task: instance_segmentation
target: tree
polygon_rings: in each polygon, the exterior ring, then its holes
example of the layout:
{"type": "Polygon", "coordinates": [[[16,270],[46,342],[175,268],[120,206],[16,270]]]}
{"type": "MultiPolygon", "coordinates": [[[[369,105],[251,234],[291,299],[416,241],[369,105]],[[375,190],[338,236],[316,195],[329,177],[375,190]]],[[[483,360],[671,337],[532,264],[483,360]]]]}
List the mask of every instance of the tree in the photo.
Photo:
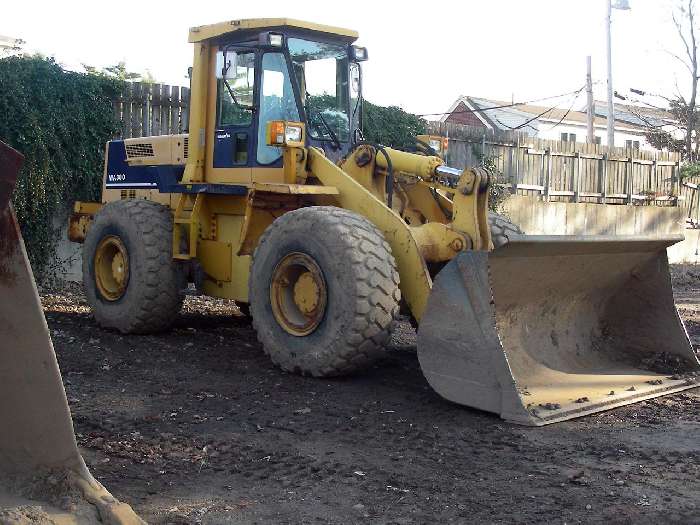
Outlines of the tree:
{"type": "Polygon", "coordinates": [[[398,149],[411,150],[415,149],[417,135],[425,133],[426,123],[424,119],[395,106],[380,106],[364,101],[363,106],[363,130],[366,140],[374,143],[378,143],[398,149]]]}
{"type": "MultiPolygon", "coordinates": [[[[415,149],[417,135],[425,133],[426,127],[425,120],[396,106],[378,106],[363,99],[362,104],[362,130],[366,141],[398,149],[411,151],[415,149]]],[[[347,127],[347,119],[343,123],[343,114],[337,111],[337,100],[335,96],[328,94],[309,96],[307,100],[309,115],[310,126],[318,131],[323,135],[323,125],[318,116],[322,112],[323,118],[330,127],[339,135],[339,131],[347,127]]]]}
{"type": "Polygon", "coordinates": [[[88,74],[107,77],[122,81],[137,81],[151,84],[157,82],[149,69],[144,73],[140,73],[128,71],[123,60],[115,65],[99,68],[85,64],[81,64],[88,74]]]}
{"type": "Polygon", "coordinates": [[[123,82],[108,77],[77,73],[65,70],[52,58],[43,58],[39,56],[14,56],[0,60],[0,139],[25,155],[25,162],[12,198],[35,276],[40,280],[51,277],[53,272],[61,270],[54,252],[60,231],[66,227],[63,219],[57,227],[56,217],[65,217],[65,213],[76,200],[93,201],[99,199],[104,161],[104,144],[114,136],[118,129],[111,103],[123,89],[123,82]]]}
{"type": "Polygon", "coordinates": [[[647,141],[657,148],[680,152],[685,160],[692,162],[698,161],[700,149],[700,117],[697,110],[698,74],[698,50],[696,37],[695,14],[695,0],[680,0],[672,12],[672,17],[682,48],[682,53],[678,54],[668,51],[669,55],[681,63],[688,73],[690,78],[690,94],[688,98],[677,88],[676,96],[670,97],[662,96],[667,102],[671,113],[677,122],[677,126],[683,133],[683,139],[679,139],[661,125],[647,118],[641,117],[648,125],[647,141]]]}

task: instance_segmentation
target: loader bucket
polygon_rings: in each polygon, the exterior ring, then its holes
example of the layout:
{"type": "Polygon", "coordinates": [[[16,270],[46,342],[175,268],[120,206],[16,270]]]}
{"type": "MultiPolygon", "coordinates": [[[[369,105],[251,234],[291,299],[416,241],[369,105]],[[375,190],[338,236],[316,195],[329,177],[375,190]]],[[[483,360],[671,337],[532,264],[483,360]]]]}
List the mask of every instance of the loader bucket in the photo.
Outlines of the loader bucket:
{"type": "Polygon", "coordinates": [[[78,524],[86,523],[143,524],[129,506],[118,501],[90,474],[78,450],[66,397],[49,333],[17,223],[9,201],[22,161],[20,154],[0,142],[0,523],[45,523],[78,524]]]}
{"type": "Polygon", "coordinates": [[[700,367],[673,301],[666,247],[682,239],[682,235],[660,238],[597,236],[523,236],[492,252],[462,252],[438,273],[418,333],[418,355],[423,373],[434,390],[450,401],[500,414],[503,419],[522,424],[540,426],[700,386],[700,367]]]}

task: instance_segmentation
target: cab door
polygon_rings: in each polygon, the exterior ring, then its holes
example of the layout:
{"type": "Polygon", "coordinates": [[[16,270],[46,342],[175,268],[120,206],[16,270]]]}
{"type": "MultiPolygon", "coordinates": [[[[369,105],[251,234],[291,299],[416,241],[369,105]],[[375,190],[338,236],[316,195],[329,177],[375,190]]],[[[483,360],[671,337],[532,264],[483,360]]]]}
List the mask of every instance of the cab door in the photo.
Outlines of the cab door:
{"type": "Polygon", "coordinates": [[[254,146],[256,133],[256,112],[255,105],[257,80],[256,76],[258,56],[255,50],[235,47],[229,47],[217,53],[216,113],[213,142],[211,182],[250,183],[252,168],[255,164],[254,146]],[[227,69],[224,75],[220,71],[224,65],[227,69]]]}
{"type": "Polygon", "coordinates": [[[284,181],[282,162],[282,148],[267,145],[266,140],[267,123],[274,120],[295,121],[300,121],[298,102],[293,89],[289,71],[289,64],[284,53],[280,51],[268,51],[263,54],[260,61],[260,82],[257,122],[257,137],[255,151],[255,167],[253,171],[253,182],[275,182],[280,183],[284,181]]]}

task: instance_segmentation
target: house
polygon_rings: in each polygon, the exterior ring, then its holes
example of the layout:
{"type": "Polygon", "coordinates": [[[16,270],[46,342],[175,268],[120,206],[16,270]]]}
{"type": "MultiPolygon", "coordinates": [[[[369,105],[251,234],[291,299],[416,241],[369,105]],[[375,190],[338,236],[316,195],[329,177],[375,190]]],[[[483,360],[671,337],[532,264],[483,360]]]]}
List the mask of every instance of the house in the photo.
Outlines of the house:
{"type": "MultiPolygon", "coordinates": [[[[509,131],[514,130],[520,131],[538,138],[576,142],[586,142],[587,134],[587,116],[585,108],[575,110],[555,107],[515,103],[470,96],[460,96],[440,120],[444,122],[481,127],[491,130],[509,131]]],[[[668,112],[637,106],[615,104],[615,146],[642,149],[654,149],[646,140],[645,136],[650,126],[664,127],[673,125],[673,119],[668,112]]],[[[607,146],[607,103],[595,101],[594,106],[594,131],[596,143],[607,146]]]]}

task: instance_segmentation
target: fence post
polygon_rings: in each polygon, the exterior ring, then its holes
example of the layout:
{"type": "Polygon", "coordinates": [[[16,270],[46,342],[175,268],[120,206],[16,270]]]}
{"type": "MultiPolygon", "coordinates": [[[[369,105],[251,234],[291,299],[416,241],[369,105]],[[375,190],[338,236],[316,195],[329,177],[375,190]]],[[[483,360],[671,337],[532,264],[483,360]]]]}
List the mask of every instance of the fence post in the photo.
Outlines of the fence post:
{"type": "Polygon", "coordinates": [[[152,86],[151,107],[151,133],[154,135],[162,135],[161,124],[161,118],[160,114],[161,108],[161,84],[155,84],[152,86]]]}
{"type": "Polygon", "coordinates": [[[600,189],[601,197],[600,202],[606,205],[607,201],[607,192],[608,170],[608,160],[609,156],[608,153],[603,153],[602,166],[600,182],[600,189]]]}
{"type": "Polygon", "coordinates": [[[515,170],[512,183],[512,193],[517,196],[517,188],[519,181],[519,148],[520,150],[519,142],[519,138],[516,138],[516,143],[514,148],[515,160],[515,170]]]}
{"type": "Polygon", "coordinates": [[[572,187],[574,191],[574,202],[578,203],[580,200],[580,184],[581,174],[580,176],[581,161],[580,152],[574,152],[575,158],[575,162],[573,166],[573,182],[572,187]]]}
{"type": "Polygon", "coordinates": [[[552,168],[551,147],[547,147],[545,151],[546,161],[546,167],[544,189],[544,201],[547,202],[550,200],[550,195],[549,197],[551,180],[552,168]]]}
{"type": "Polygon", "coordinates": [[[151,136],[152,134],[150,126],[151,120],[150,121],[151,101],[151,92],[152,84],[142,84],[142,88],[143,90],[142,94],[143,98],[142,107],[142,136],[151,136]]]}
{"type": "Polygon", "coordinates": [[[167,85],[163,85],[161,92],[161,106],[160,110],[161,120],[161,134],[166,135],[170,133],[169,115],[170,115],[169,109],[170,103],[171,105],[170,98],[171,86],[167,85]]]}
{"type": "Polygon", "coordinates": [[[189,132],[189,88],[183,87],[181,91],[181,100],[183,106],[181,116],[182,114],[182,123],[183,133],[189,132]]]}
{"type": "Polygon", "coordinates": [[[633,175],[634,163],[632,157],[628,157],[626,164],[625,181],[625,187],[627,195],[627,204],[631,204],[633,200],[632,198],[633,192],[633,175]]]}
{"type": "Polygon", "coordinates": [[[179,112],[180,110],[179,105],[180,107],[179,86],[173,86],[171,91],[170,114],[170,134],[176,134],[180,133],[181,126],[180,121],[179,112]]]}
{"type": "Polygon", "coordinates": [[[142,94],[142,87],[140,83],[133,83],[132,88],[132,94],[131,127],[131,137],[141,137],[141,132],[142,94]]]}

